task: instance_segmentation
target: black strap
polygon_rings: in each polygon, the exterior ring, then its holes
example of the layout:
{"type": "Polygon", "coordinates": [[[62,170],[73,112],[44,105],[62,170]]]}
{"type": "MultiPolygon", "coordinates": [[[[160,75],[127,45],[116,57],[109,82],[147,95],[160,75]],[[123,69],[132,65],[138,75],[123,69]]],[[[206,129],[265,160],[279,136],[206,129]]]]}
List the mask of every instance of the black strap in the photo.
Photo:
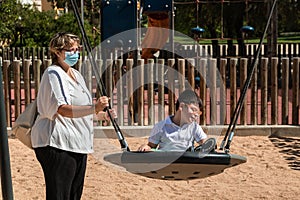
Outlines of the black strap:
{"type": "Polygon", "coordinates": [[[237,105],[231,118],[231,119],[230,123],[223,140],[220,146],[220,150],[223,150],[225,145],[225,147],[225,151],[229,152],[230,146],[234,133],[234,132],[237,122],[239,116],[246,96],[247,90],[249,88],[251,80],[258,62],[258,60],[261,50],[262,45],[268,29],[273,13],[277,0],[274,0],[267,22],[265,27],[264,32],[260,40],[259,46],[257,48],[255,52],[255,58],[252,63],[250,68],[250,72],[248,75],[243,88],[241,92],[241,95],[238,101],[237,105]],[[225,144],[226,140],[227,140],[226,147],[225,144]],[[228,136],[228,141],[227,139],[228,136]]]}

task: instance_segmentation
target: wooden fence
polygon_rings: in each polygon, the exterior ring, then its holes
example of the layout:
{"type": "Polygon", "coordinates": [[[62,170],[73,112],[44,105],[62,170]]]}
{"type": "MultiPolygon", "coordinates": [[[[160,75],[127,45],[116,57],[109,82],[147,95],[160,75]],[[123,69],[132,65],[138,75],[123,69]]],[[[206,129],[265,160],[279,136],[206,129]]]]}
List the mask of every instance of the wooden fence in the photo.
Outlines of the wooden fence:
{"type": "MultiPolygon", "coordinates": [[[[245,44],[245,46],[236,45],[232,45],[231,47],[226,44],[220,44],[218,45],[200,45],[200,48],[205,49],[209,55],[214,58],[237,57],[253,57],[256,49],[258,46],[258,44],[245,44]]],[[[288,57],[290,58],[295,57],[299,57],[300,55],[300,44],[298,43],[289,43],[285,44],[278,44],[276,50],[275,49],[276,55],[280,59],[283,57],[288,57]]],[[[175,50],[176,53],[181,54],[185,56],[189,55],[194,52],[197,51],[198,45],[181,45],[183,46],[179,50],[175,50]]],[[[268,48],[268,44],[264,44],[262,45],[261,54],[262,56],[269,57],[270,53],[272,50],[268,48]]]]}
{"type": "MultiPolygon", "coordinates": [[[[174,113],[175,109],[174,103],[179,93],[187,88],[193,88],[204,101],[204,110],[200,120],[201,125],[229,124],[231,115],[235,108],[242,88],[246,80],[252,57],[221,58],[153,59],[144,60],[140,59],[135,60],[131,59],[101,60],[97,58],[96,62],[98,67],[96,75],[87,60],[79,65],[79,69],[85,77],[88,86],[96,99],[102,89],[99,85],[98,74],[100,75],[108,95],[111,99],[111,105],[118,111],[118,125],[151,125],[163,119],[168,115],[174,113]]],[[[275,57],[271,58],[261,57],[252,78],[251,84],[247,92],[247,97],[245,101],[238,121],[239,125],[265,125],[269,124],[276,125],[299,125],[299,69],[300,61],[299,57],[275,57]]],[[[45,48],[41,56],[19,56],[14,55],[14,59],[8,59],[7,55],[2,57],[2,65],[7,127],[11,126],[16,118],[32,100],[36,97],[39,87],[40,78],[44,69],[50,65],[51,61],[45,48]]]]}
{"type": "MultiPolygon", "coordinates": [[[[253,57],[258,44],[247,44],[243,47],[235,44],[230,47],[225,44],[221,44],[217,45],[183,45],[175,46],[174,52],[178,55],[180,55],[185,58],[191,57],[191,55],[195,54],[200,49],[205,50],[206,54],[210,55],[210,57],[216,58],[239,57],[253,57]]],[[[0,53],[2,60],[8,60],[12,61],[16,59],[20,60],[23,59],[31,59],[32,61],[36,58],[42,60],[42,63],[46,59],[50,59],[50,53],[48,47],[39,47],[35,48],[29,47],[20,47],[6,48],[0,47],[0,53]]],[[[275,49],[276,55],[279,59],[286,57],[290,58],[296,57],[300,57],[300,43],[288,43],[286,44],[278,44],[276,50],[275,49]]],[[[267,44],[262,45],[261,55],[266,57],[270,57],[270,51],[267,44]]]]}

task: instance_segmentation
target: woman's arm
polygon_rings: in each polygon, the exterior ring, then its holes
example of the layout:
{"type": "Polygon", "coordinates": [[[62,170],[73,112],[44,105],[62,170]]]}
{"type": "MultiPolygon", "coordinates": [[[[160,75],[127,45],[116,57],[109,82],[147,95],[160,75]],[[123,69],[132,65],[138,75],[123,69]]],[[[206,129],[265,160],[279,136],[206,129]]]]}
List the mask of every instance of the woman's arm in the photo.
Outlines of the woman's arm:
{"type": "Polygon", "coordinates": [[[73,118],[77,118],[82,117],[96,113],[97,114],[101,111],[102,111],[107,107],[109,106],[108,102],[109,98],[105,96],[101,97],[100,97],[94,105],[78,106],[70,105],[66,104],[62,105],[59,107],[57,112],[61,115],[65,117],[73,118]]]}
{"type": "Polygon", "coordinates": [[[83,117],[95,113],[95,107],[94,105],[84,106],[78,106],[70,105],[64,104],[66,105],[62,105],[59,107],[57,112],[64,117],[75,118],[83,117]]]}

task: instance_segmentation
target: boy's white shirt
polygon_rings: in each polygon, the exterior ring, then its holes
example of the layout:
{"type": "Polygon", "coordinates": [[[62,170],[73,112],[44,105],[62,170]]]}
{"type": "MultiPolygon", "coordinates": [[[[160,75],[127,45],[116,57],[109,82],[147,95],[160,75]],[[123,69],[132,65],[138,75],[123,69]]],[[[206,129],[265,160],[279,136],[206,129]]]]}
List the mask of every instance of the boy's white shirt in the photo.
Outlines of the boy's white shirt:
{"type": "Polygon", "coordinates": [[[154,125],[149,138],[148,141],[154,144],[158,144],[159,145],[158,149],[164,151],[186,151],[187,149],[193,145],[193,141],[199,142],[200,140],[208,138],[207,137],[200,125],[195,122],[193,122],[189,124],[184,124],[183,126],[179,126],[172,122],[171,117],[173,116],[168,116],[165,120],[161,121],[154,125]]]}

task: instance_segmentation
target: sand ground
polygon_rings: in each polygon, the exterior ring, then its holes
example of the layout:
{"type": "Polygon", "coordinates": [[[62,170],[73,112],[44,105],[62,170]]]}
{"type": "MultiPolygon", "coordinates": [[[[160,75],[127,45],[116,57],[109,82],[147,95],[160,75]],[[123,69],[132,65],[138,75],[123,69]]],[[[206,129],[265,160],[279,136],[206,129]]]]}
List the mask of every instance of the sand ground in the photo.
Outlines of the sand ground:
{"type": "MultiPolygon", "coordinates": [[[[169,181],[152,179],[132,174],[123,169],[104,162],[101,158],[105,152],[97,148],[103,144],[103,139],[95,139],[95,154],[89,155],[84,190],[82,200],[117,199],[149,199],[153,200],[160,199],[227,199],[299,199],[300,195],[300,137],[280,137],[248,136],[246,137],[236,136],[233,141],[231,149],[231,153],[241,155],[247,157],[247,162],[238,166],[227,169],[223,173],[206,178],[187,181],[169,181]]],[[[21,200],[45,199],[45,186],[42,171],[33,151],[27,148],[16,139],[9,138],[10,157],[14,199],[21,200]]],[[[141,144],[145,142],[146,138],[128,138],[127,142],[132,149],[136,148],[141,144]]],[[[111,144],[117,148],[118,141],[110,139],[104,139],[106,144],[111,144]]],[[[108,153],[111,149],[106,149],[108,153]]]]}

